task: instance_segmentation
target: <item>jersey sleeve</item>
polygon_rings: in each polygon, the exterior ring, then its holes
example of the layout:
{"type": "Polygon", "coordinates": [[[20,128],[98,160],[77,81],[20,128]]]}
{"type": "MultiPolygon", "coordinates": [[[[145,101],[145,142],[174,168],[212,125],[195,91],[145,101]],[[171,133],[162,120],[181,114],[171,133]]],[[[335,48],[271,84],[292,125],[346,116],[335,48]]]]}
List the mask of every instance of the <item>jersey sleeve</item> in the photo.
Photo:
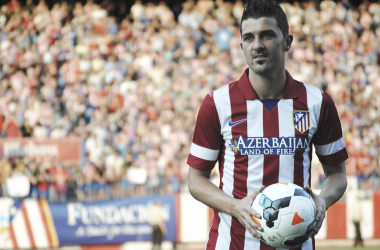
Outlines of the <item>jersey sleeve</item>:
{"type": "Polygon", "coordinates": [[[196,122],[193,139],[187,163],[192,167],[204,171],[209,171],[213,169],[218,158],[220,150],[222,146],[222,142],[221,127],[213,96],[213,93],[209,93],[204,99],[199,111],[196,122]]]}
{"type": "Polygon", "coordinates": [[[316,153],[321,163],[328,166],[333,166],[338,164],[348,159],[348,155],[343,138],[341,126],[337,110],[333,101],[327,93],[323,92],[322,95],[322,104],[321,109],[320,118],[317,130],[313,138],[313,143],[315,146],[316,153]]]}

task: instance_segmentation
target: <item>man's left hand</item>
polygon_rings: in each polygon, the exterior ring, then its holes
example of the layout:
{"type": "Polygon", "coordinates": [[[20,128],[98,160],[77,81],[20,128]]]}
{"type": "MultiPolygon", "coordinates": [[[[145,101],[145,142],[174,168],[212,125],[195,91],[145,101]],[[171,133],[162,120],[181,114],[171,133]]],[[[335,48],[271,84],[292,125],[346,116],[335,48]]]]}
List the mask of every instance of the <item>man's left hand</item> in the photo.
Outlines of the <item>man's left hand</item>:
{"type": "Polygon", "coordinates": [[[316,217],[315,218],[316,224],[314,228],[314,232],[312,233],[311,237],[314,237],[319,231],[322,225],[325,215],[327,208],[326,200],[321,196],[314,193],[310,188],[310,187],[305,186],[304,189],[310,194],[314,201],[317,209],[316,217]]]}

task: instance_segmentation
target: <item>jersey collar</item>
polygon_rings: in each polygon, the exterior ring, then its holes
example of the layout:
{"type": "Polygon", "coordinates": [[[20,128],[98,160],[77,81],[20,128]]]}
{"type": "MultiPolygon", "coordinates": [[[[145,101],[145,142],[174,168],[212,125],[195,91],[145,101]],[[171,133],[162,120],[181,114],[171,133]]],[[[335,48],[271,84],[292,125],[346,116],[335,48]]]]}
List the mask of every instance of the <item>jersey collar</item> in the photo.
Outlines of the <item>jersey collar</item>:
{"type": "MultiPolygon", "coordinates": [[[[238,86],[242,94],[246,100],[251,100],[258,99],[257,95],[250,82],[248,76],[249,68],[247,68],[244,72],[243,74],[238,81],[238,86]]],[[[286,84],[282,99],[294,99],[298,97],[298,89],[296,81],[294,80],[287,70],[285,70],[286,74],[286,84]]]]}

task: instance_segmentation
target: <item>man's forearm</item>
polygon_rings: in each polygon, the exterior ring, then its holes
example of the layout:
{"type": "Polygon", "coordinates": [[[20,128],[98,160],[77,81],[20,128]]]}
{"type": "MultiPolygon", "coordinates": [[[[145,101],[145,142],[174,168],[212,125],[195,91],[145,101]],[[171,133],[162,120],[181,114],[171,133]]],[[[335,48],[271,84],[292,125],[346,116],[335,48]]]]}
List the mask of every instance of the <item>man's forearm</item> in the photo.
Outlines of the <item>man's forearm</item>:
{"type": "Polygon", "coordinates": [[[199,178],[194,178],[189,181],[189,190],[192,196],[199,201],[216,210],[229,214],[231,214],[233,204],[236,200],[234,198],[227,195],[215,185],[206,177],[197,177],[199,178]]]}
{"type": "Polygon", "coordinates": [[[320,196],[324,198],[326,201],[327,208],[328,208],[340,199],[343,195],[347,187],[347,182],[346,175],[347,174],[338,172],[339,173],[334,173],[328,176],[327,177],[325,181],[321,191],[320,196]]]}

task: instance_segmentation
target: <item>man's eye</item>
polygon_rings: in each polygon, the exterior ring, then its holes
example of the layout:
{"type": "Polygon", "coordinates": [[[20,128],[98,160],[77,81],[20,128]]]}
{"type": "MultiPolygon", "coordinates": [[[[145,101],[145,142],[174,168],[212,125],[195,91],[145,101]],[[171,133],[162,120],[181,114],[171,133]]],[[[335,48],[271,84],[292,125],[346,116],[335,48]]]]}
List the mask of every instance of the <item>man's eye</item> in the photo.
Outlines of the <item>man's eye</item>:
{"type": "Polygon", "coordinates": [[[244,40],[247,41],[251,40],[253,38],[250,36],[246,36],[244,40]]]}

